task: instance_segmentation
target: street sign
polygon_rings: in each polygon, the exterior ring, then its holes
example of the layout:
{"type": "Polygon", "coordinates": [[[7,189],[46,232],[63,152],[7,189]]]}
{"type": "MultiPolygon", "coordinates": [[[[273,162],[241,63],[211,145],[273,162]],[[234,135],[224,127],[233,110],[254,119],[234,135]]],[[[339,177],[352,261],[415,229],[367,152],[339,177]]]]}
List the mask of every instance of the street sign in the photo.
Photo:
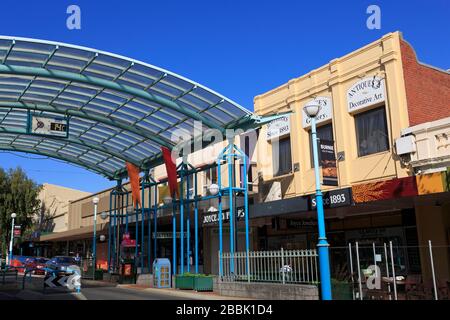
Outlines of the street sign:
{"type": "Polygon", "coordinates": [[[80,287],[81,285],[81,275],[78,273],[74,273],[70,275],[53,275],[49,274],[45,276],[44,283],[44,288],[49,288],[66,287],[69,289],[75,289],[80,287]]]}
{"type": "Polygon", "coordinates": [[[14,236],[15,238],[19,238],[21,235],[21,226],[19,225],[15,225],[14,228],[14,232],[13,230],[14,236]]]}

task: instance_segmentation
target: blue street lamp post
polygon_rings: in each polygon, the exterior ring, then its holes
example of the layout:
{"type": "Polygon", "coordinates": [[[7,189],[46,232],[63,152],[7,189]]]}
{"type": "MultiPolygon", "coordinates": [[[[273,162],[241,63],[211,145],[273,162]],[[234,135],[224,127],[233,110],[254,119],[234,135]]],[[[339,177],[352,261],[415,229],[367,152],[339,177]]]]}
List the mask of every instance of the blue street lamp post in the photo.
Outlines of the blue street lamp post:
{"type": "Polygon", "coordinates": [[[311,130],[313,150],[314,170],[315,174],[316,194],[316,202],[318,225],[318,229],[319,235],[317,248],[318,246],[319,263],[322,300],[332,300],[330,268],[329,259],[329,245],[326,237],[324,213],[322,192],[321,191],[321,187],[319,170],[318,149],[317,141],[316,122],[316,117],[321,108],[319,104],[310,104],[304,107],[304,111],[307,116],[311,118],[311,130]]]}
{"type": "Polygon", "coordinates": [[[93,258],[92,262],[93,272],[93,280],[95,280],[96,260],[96,234],[97,216],[97,212],[99,199],[98,197],[94,197],[92,200],[92,201],[94,205],[94,221],[93,240],[93,258]]]}

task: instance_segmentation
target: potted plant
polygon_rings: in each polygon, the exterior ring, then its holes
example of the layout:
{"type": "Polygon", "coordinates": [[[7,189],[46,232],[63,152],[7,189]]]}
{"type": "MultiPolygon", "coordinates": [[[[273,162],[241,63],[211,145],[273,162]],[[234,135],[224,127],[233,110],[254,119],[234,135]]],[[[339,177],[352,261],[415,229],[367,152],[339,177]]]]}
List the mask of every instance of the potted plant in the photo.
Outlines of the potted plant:
{"type": "Polygon", "coordinates": [[[348,282],[349,281],[335,279],[331,278],[332,291],[333,299],[336,300],[353,300],[353,287],[352,283],[348,282]]]}
{"type": "Polygon", "coordinates": [[[181,274],[175,276],[175,288],[179,289],[192,290],[194,289],[194,283],[195,275],[191,273],[186,273],[188,272],[181,274]]]}
{"type": "Polygon", "coordinates": [[[209,275],[199,274],[194,277],[194,290],[199,291],[213,291],[213,276],[209,275]]]}
{"type": "Polygon", "coordinates": [[[102,269],[96,269],[95,272],[94,276],[94,280],[103,280],[103,278],[104,270],[102,269]]]}

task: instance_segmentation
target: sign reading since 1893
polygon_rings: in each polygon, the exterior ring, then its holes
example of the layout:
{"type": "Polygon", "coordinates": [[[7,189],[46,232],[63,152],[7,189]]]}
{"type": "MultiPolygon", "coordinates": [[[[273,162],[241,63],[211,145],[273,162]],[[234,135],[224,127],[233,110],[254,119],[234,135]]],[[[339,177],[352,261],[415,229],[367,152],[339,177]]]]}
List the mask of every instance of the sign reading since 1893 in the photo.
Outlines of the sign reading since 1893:
{"type": "Polygon", "coordinates": [[[275,120],[274,120],[267,124],[267,131],[266,138],[267,140],[271,140],[275,138],[280,138],[280,137],[288,135],[290,132],[290,117],[291,116],[287,115],[275,120]]]}
{"type": "Polygon", "coordinates": [[[28,127],[29,133],[33,134],[54,136],[63,137],[67,137],[68,133],[68,122],[66,118],[60,117],[48,117],[32,115],[29,118],[29,123],[28,127]]]}
{"type": "MultiPolygon", "coordinates": [[[[351,188],[345,188],[343,189],[332,190],[323,194],[323,204],[324,208],[332,208],[352,205],[353,201],[352,202],[352,197],[351,188]]],[[[316,200],[314,195],[311,195],[310,202],[311,210],[316,210],[316,200]]]]}
{"type": "Polygon", "coordinates": [[[361,80],[357,82],[347,91],[348,107],[348,112],[352,112],[357,111],[381,102],[385,101],[385,83],[384,79],[374,76],[376,77],[369,77],[361,80]]]}

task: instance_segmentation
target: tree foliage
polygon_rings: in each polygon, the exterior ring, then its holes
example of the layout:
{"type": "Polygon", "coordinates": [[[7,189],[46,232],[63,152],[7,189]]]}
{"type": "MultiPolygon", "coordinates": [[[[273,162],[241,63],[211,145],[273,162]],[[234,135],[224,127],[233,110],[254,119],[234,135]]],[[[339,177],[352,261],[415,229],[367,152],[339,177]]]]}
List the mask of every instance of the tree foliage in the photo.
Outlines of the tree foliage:
{"type": "Polygon", "coordinates": [[[42,186],[38,184],[27,176],[25,172],[20,167],[6,171],[0,167],[0,224],[1,246],[2,255],[7,251],[8,238],[10,240],[11,226],[11,213],[17,213],[15,224],[21,225],[22,229],[22,237],[29,234],[33,223],[33,219],[40,211],[40,201],[38,196],[42,186]]]}

